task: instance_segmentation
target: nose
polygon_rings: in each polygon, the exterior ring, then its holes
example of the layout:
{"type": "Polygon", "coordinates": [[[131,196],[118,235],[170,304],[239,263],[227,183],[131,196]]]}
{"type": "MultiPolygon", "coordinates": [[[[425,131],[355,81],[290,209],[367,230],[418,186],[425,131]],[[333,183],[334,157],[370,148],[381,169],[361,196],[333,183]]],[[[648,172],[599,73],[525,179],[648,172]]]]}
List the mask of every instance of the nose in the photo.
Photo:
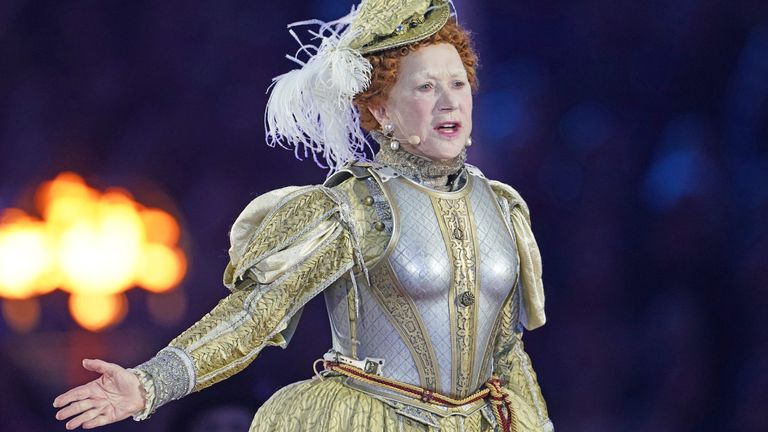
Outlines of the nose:
{"type": "Polygon", "coordinates": [[[441,95],[438,101],[438,110],[441,112],[452,112],[458,108],[458,104],[456,96],[448,89],[444,89],[441,93],[441,95]]]}

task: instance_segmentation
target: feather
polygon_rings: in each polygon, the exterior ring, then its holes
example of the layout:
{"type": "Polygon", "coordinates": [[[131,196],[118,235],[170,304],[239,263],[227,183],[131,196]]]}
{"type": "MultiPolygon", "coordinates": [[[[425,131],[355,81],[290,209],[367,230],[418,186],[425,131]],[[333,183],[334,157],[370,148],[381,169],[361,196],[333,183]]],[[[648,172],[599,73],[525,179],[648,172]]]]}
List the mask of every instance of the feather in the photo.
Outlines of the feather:
{"type": "Polygon", "coordinates": [[[267,144],[292,149],[298,159],[311,155],[317,164],[334,172],[340,169],[346,162],[356,159],[366,160],[370,147],[360,126],[359,115],[353,103],[354,96],[367,88],[370,83],[371,65],[360,53],[340,41],[350,40],[350,35],[342,32],[352,22],[357,11],[354,7],[350,14],[338,20],[326,23],[318,20],[305,21],[289,25],[289,28],[301,25],[320,25],[319,31],[310,33],[317,39],[321,39],[320,47],[310,44],[303,44],[293,30],[289,31],[300,45],[296,55],[287,57],[298,64],[299,68],[274,78],[265,112],[265,129],[267,144]],[[309,59],[304,63],[298,58],[300,54],[308,55],[309,59]]]}

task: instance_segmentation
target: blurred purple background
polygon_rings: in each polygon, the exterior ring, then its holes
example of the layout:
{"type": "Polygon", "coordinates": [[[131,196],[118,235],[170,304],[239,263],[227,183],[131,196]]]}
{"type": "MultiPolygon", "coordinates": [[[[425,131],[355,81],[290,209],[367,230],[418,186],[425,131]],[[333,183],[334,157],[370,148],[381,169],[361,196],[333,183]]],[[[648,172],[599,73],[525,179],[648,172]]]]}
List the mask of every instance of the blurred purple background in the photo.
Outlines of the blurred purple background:
{"type": "MultiPolygon", "coordinates": [[[[598,0],[562,1],[456,0],[460,21],[472,30],[481,58],[471,161],[488,175],[515,186],[528,201],[543,257],[549,323],[525,338],[558,431],[768,431],[768,40],[768,3],[761,0],[598,0]]],[[[149,320],[145,291],[129,291],[130,311],[120,326],[96,335],[81,330],[68,316],[65,294],[59,291],[41,298],[43,319],[35,331],[19,335],[0,321],[0,423],[4,431],[65,430],[55,422],[51,402],[56,394],[91,377],[79,369],[80,357],[99,357],[126,365],[140,363],[212,307],[227,291],[220,278],[227,261],[228,229],[242,208],[257,195],[283,185],[321,183],[326,174],[310,161],[296,162],[291,152],[267,148],[263,138],[263,112],[269,80],[293,66],[284,56],[297,48],[285,24],[309,18],[333,19],[349,11],[351,1],[25,1],[5,0],[0,7],[0,207],[31,206],[30,190],[64,170],[75,170],[94,186],[126,186],[143,202],[168,207],[182,219],[190,270],[181,287],[190,303],[182,323],[164,327],[149,320]]],[[[296,336],[287,350],[267,349],[244,373],[219,386],[167,406],[145,423],[124,422],[104,429],[115,431],[171,431],[200,406],[231,400],[252,408],[279,387],[311,376],[311,363],[330,346],[324,303],[316,298],[305,311],[296,336]]]]}

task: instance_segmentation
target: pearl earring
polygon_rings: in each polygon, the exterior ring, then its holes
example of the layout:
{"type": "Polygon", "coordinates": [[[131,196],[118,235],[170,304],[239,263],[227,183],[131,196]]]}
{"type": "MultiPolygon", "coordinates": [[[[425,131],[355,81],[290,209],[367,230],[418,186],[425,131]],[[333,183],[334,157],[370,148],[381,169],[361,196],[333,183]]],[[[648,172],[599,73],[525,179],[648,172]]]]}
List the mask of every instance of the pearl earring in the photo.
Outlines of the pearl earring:
{"type": "Polygon", "coordinates": [[[400,149],[400,144],[398,140],[394,139],[394,126],[389,123],[383,125],[382,129],[385,136],[390,140],[389,144],[391,150],[396,151],[400,149]]]}
{"type": "Polygon", "coordinates": [[[468,137],[466,142],[465,147],[470,147],[472,144],[472,138],[470,137],[468,137]]]}

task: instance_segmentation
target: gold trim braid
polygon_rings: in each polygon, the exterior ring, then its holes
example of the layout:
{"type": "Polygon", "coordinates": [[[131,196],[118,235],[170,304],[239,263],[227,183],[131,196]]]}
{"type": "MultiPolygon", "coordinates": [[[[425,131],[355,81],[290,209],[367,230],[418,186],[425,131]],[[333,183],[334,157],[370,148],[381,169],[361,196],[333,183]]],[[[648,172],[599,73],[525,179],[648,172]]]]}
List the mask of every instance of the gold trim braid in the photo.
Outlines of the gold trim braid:
{"type": "Polygon", "coordinates": [[[478,269],[476,232],[467,198],[449,199],[430,194],[430,196],[447,249],[451,255],[452,267],[453,271],[449,297],[450,301],[452,345],[452,395],[465,395],[472,390],[472,375],[476,340],[477,314],[478,301],[473,300],[478,298],[478,269]],[[461,298],[473,298],[470,304],[462,303],[461,298]]]}

